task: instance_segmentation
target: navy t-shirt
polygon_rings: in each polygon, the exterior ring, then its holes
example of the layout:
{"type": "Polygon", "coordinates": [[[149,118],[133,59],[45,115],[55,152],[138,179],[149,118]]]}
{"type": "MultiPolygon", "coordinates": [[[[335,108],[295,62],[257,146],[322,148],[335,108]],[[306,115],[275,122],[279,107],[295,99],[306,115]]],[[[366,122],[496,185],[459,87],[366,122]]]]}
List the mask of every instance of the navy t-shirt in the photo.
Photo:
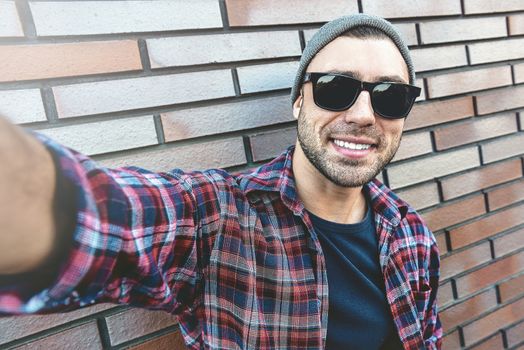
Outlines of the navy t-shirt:
{"type": "Polygon", "coordinates": [[[354,224],[342,224],[331,222],[310,214],[314,228],[319,238],[326,260],[329,291],[329,306],[327,340],[326,349],[376,350],[393,349],[402,349],[398,336],[395,329],[386,296],[383,276],[380,267],[378,255],[378,240],[373,219],[372,210],[368,208],[366,216],[362,222],[354,224]]]}

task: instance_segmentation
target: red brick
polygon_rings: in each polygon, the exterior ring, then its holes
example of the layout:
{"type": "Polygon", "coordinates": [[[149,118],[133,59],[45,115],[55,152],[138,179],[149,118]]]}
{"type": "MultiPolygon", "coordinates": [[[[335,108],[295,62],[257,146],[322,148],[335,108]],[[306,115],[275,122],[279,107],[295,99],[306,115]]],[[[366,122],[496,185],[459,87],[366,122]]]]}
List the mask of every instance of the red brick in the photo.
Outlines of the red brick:
{"type": "Polygon", "coordinates": [[[449,203],[439,208],[433,209],[427,212],[422,215],[431,230],[436,231],[454,225],[485,213],[485,206],[483,196],[478,195],[476,196],[452,203],[449,203]]]}
{"type": "Polygon", "coordinates": [[[524,212],[524,205],[504,210],[492,215],[481,218],[475,221],[452,230],[450,232],[451,245],[453,249],[456,249],[473,243],[496,234],[512,227],[514,227],[524,222],[524,215],[521,214],[524,212]]]}
{"type": "Polygon", "coordinates": [[[481,140],[512,133],[518,131],[517,122],[515,114],[511,113],[492,117],[478,118],[462,123],[440,128],[434,131],[435,139],[437,150],[442,150],[461,145],[481,140]]]}
{"type": "Polygon", "coordinates": [[[243,26],[303,23],[325,22],[343,15],[358,12],[358,6],[356,1],[339,1],[341,0],[327,2],[323,0],[267,0],[263,1],[255,0],[226,0],[226,5],[230,26],[243,26]]]}
{"type": "MultiPolygon", "coordinates": [[[[434,182],[424,184],[415,186],[402,190],[396,191],[399,196],[413,207],[418,210],[426,208],[435,205],[439,203],[439,196],[437,184],[434,182]]],[[[441,254],[445,254],[444,253],[441,246],[441,254]]]]}
{"type": "Polygon", "coordinates": [[[441,321],[447,330],[452,329],[487,312],[491,309],[497,306],[497,298],[495,289],[492,288],[467,300],[457,304],[440,312],[441,321]]]}
{"type": "Polygon", "coordinates": [[[468,45],[471,64],[476,64],[500,61],[514,60],[524,57],[524,39],[507,39],[503,40],[486,42],[468,45]]]}
{"type": "Polygon", "coordinates": [[[465,14],[484,13],[504,12],[509,11],[515,11],[524,10],[524,6],[521,0],[506,0],[502,1],[498,0],[465,0],[464,3],[465,14]]]}
{"type": "Polygon", "coordinates": [[[499,288],[501,300],[504,303],[511,299],[512,299],[519,295],[524,293],[524,274],[521,275],[499,284],[499,288]]]}
{"type": "Polygon", "coordinates": [[[177,332],[170,333],[157,338],[152,339],[138,345],[127,348],[130,350],[148,350],[152,349],[157,350],[185,350],[186,346],[180,331],[175,331],[177,332]]]}
{"type": "Polygon", "coordinates": [[[177,324],[176,317],[165,312],[161,311],[153,311],[138,309],[131,309],[120,313],[106,317],[107,326],[112,345],[117,345],[122,343],[177,324]]]}
{"type": "Polygon", "coordinates": [[[396,2],[394,6],[387,0],[362,0],[363,11],[366,13],[370,13],[389,18],[410,17],[435,16],[452,15],[461,13],[460,3],[452,0],[442,0],[437,2],[430,0],[420,0],[414,1],[412,0],[396,2]]]}
{"type": "Polygon", "coordinates": [[[270,125],[292,121],[293,117],[290,106],[289,97],[287,94],[283,96],[272,97],[246,101],[221,104],[214,104],[211,106],[178,110],[161,114],[162,123],[166,142],[174,141],[208,135],[212,135],[270,125]]]}
{"type": "Polygon", "coordinates": [[[462,66],[466,66],[467,64],[466,50],[464,45],[455,45],[451,46],[444,46],[411,50],[411,55],[417,72],[462,66]]]}
{"type": "Polygon", "coordinates": [[[466,118],[474,115],[473,99],[470,96],[450,99],[439,101],[434,101],[423,103],[419,103],[415,104],[408,118],[406,119],[405,130],[410,130],[434,125],[447,122],[466,118]]]}
{"type": "Polygon", "coordinates": [[[228,167],[242,165],[246,163],[245,151],[242,137],[233,137],[214,141],[203,142],[175,147],[170,147],[155,149],[150,149],[146,151],[137,151],[127,152],[123,155],[113,156],[109,158],[105,157],[99,160],[100,164],[108,167],[137,166],[156,171],[168,171],[174,168],[180,168],[186,170],[191,170],[228,167]]]}
{"type": "Polygon", "coordinates": [[[494,239],[495,255],[497,258],[515,251],[524,247],[524,228],[507,234],[503,235],[505,236],[498,237],[494,239]]]}
{"type": "Polygon", "coordinates": [[[93,322],[72,328],[25,344],[21,347],[17,347],[18,350],[32,350],[61,349],[90,350],[102,349],[102,345],[96,324],[93,320],[93,322]]]}
{"type": "Polygon", "coordinates": [[[460,340],[460,336],[458,331],[455,331],[443,337],[443,341],[442,348],[444,350],[456,350],[461,348],[460,340]]]}
{"type": "Polygon", "coordinates": [[[492,259],[489,241],[481,244],[463,251],[449,255],[442,259],[441,264],[441,279],[446,279],[480,265],[492,259]]]}
{"type": "Polygon", "coordinates": [[[79,319],[114,307],[114,305],[106,304],[101,304],[86,308],[81,309],[67,313],[60,313],[48,315],[38,315],[11,317],[0,317],[0,344],[2,344],[46,330],[79,319]]]}
{"type": "Polygon", "coordinates": [[[524,312],[524,298],[509,305],[505,306],[478,320],[464,327],[463,332],[466,345],[469,345],[492,334],[505,327],[521,319],[524,312]]]}
{"type": "Polygon", "coordinates": [[[494,210],[514,203],[519,201],[524,200],[524,179],[498,188],[488,192],[488,196],[489,206],[490,210],[494,210]]]}
{"type": "MultiPolygon", "coordinates": [[[[506,330],[506,336],[508,344],[508,348],[518,344],[519,343],[524,341],[524,322],[520,322],[520,323],[506,330]]],[[[524,319],[523,315],[521,315],[522,319],[524,319]]]]}
{"type": "Polygon", "coordinates": [[[259,161],[269,159],[274,157],[291,145],[295,144],[296,138],[296,128],[288,128],[288,129],[266,132],[250,135],[249,139],[253,157],[253,161],[259,161]]]}
{"type": "Polygon", "coordinates": [[[506,20],[504,16],[498,17],[470,18],[462,18],[449,20],[435,21],[431,21],[420,23],[421,42],[425,44],[447,42],[472,40],[506,36],[506,20]]]}
{"type": "Polygon", "coordinates": [[[74,43],[27,45],[4,45],[0,51],[0,82],[53,78],[127,71],[142,69],[137,42],[132,40],[124,40],[122,41],[88,42],[74,43]]]}
{"type": "Polygon", "coordinates": [[[524,269],[524,252],[520,252],[520,253],[501,259],[464,276],[460,277],[456,279],[458,296],[460,298],[475,292],[517,273],[524,269]]]}
{"type": "Polygon", "coordinates": [[[431,76],[427,78],[428,90],[429,97],[433,98],[486,89],[498,87],[512,84],[511,68],[508,66],[485,68],[446,74],[431,76]]]}
{"type": "Polygon", "coordinates": [[[505,161],[490,165],[477,169],[472,170],[460,175],[454,175],[441,180],[442,189],[444,200],[455,198],[466,194],[488,188],[495,185],[522,177],[522,167],[521,162],[518,158],[513,160],[505,161]]]}
{"type": "Polygon", "coordinates": [[[483,341],[479,344],[470,348],[467,349],[471,350],[488,350],[503,349],[504,345],[503,346],[503,341],[501,333],[500,332],[493,336],[488,339],[483,341]]]}
{"type": "MultiPolygon", "coordinates": [[[[438,291],[437,300],[439,308],[440,309],[441,309],[447,306],[454,301],[453,293],[452,289],[451,280],[440,285],[438,291]]],[[[447,330],[447,325],[446,328],[447,330]]]]}
{"type": "Polygon", "coordinates": [[[485,143],[481,145],[481,149],[484,163],[489,163],[503,159],[523,154],[524,152],[524,133],[518,133],[513,135],[512,135],[485,143]]]}
{"type": "Polygon", "coordinates": [[[510,35],[520,35],[524,34],[524,14],[520,14],[516,15],[512,15],[508,16],[509,32],[510,35]]]}
{"type": "Polygon", "coordinates": [[[476,102],[478,113],[481,115],[507,110],[519,108],[524,106],[524,86],[518,86],[514,87],[509,87],[488,92],[477,93],[476,102]]]}

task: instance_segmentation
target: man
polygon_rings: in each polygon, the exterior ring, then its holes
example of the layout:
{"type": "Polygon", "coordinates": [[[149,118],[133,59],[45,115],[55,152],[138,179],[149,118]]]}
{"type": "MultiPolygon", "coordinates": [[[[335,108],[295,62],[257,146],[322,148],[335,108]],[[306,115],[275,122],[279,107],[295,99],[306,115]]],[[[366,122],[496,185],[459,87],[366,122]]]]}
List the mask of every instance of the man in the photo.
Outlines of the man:
{"type": "Polygon", "coordinates": [[[10,126],[4,126],[5,146],[22,150],[1,179],[4,213],[0,270],[5,276],[0,295],[0,311],[10,314],[67,310],[99,302],[113,302],[163,310],[177,315],[187,345],[192,348],[237,349],[439,349],[442,333],[436,307],[439,261],[435,239],[415,211],[374,178],[395,155],[401,138],[404,121],[420,91],[414,84],[414,70],[407,47],[390,23],[371,15],[352,15],[329,22],[307,43],[292,91],[293,112],[298,121],[298,143],[271,162],[248,174],[232,175],[220,170],[185,173],[179,170],[157,174],[136,168],[111,170],[99,167],[91,160],[39,135],[52,157],[39,143],[10,126]],[[39,183],[19,194],[35,178],[23,179],[30,165],[39,183]],[[39,276],[38,283],[27,283],[29,276],[39,276]],[[16,194],[19,203],[5,200],[16,194]],[[34,190],[45,192],[35,198],[34,190]]]}

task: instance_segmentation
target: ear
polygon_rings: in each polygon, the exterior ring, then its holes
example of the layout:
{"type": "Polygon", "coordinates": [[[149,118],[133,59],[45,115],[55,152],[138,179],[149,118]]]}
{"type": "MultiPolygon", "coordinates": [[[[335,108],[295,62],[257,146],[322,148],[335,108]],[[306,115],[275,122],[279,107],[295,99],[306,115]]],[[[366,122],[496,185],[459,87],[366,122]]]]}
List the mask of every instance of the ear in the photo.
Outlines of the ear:
{"type": "Polygon", "coordinates": [[[293,115],[295,119],[298,119],[303,102],[303,97],[301,92],[300,94],[297,98],[293,104],[293,115]]]}

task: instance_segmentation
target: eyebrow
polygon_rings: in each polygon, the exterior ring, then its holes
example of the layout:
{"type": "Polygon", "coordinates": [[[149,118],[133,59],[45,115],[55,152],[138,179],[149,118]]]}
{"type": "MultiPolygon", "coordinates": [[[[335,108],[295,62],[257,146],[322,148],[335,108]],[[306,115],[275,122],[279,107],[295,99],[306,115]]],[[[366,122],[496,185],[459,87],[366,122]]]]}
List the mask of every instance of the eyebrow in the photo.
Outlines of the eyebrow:
{"type": "MultiPolygon", "coordinates": [[[[383,76],[379,76],[375,78],[373,82],[396,82],[406,84],[408,84],[401,76],[397,75],[385,75],[383,76]]],[[[358,80],[359,80],[363,81],[362,76],[359,72],[351,71],[350,71],[329,70],[328,73],[342,74],[358,80]]]]}

